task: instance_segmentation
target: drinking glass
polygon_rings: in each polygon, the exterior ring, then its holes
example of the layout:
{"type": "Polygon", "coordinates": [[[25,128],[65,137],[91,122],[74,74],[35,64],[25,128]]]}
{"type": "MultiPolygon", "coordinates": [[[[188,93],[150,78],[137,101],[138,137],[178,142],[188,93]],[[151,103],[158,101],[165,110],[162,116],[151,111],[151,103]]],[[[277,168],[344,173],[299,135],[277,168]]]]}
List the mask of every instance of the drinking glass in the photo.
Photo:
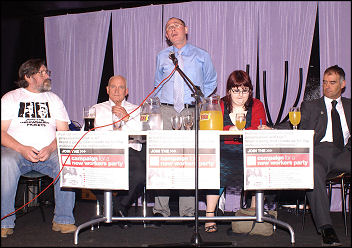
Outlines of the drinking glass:
{"type": "Polygon", "coordinates": [[[181,116],[177,115],[173,116],[171,118],[171,124],[173,129],[176,130],[180,130],[182,126],[182,120],[181,116]]]}
{"type": "Polygon", "coordinates": [[[152,130],[163,130],[163,122],[162,117],[160,113],[153,113],[149,115],[148,118],[149,129],[152,130]]]}
{"type": "Polygon", "coordinates": [[[244,113],[237,113],[236,116],[236,126],[238,130],[243,130],[245,128],[246,122],[246,114],[244,113]]]}
{"type": "MultiPolygon", "coordinates": [[[[96,114],[96,109],[93,107],[84,107],[83,109],[84,127],[84,131],[88,131],[96,126],[94,126],[94,125],[96,114]]],[[[94,131],[93,129],[92,131],[94,131]]]]}
{"type": "Polygon", "coordinates": [[[184,116],[183,119],[183,123],[185,130],[192,130],[194,122],[193,120],[193,116],[190,114],[188,114],[184,116]]]}
{"type": "Polygon", "coordinates": [[[291,107],[289,113],[289,118],[290,122],[293,126],[293,130],[297,130],[297,127],[300,122],[301,118],[301,114],[300,109],[299,107],[291,107]]]}

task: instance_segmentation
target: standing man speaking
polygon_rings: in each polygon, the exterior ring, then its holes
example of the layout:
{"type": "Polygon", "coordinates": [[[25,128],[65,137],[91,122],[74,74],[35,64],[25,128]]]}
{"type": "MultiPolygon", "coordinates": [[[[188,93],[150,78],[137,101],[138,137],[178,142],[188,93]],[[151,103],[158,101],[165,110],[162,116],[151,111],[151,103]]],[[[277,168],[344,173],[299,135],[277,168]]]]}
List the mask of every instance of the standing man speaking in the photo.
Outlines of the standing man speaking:
{"type": "MultiPolygon", "coordinates": [[[[172,72],[175,66],[169,57],[170,53],[174,53],[178,61],[179,67],[197,87],[198,85],[206,98],[215,91],[217,86],[217,75],[210,56],[206,51],[197,47],[187,43],[188,28],[183,20],[173,17],[168,20],[165,27],[166,35],[166,40],[169,46],[158,54],[156,60],[155,87],[172,72]]],[[[188,108],[195,108],[194,98],[191,96],[192,92],[177,70],[172,77],[157,89],[155,96],[159,98],[161,103],[161,110],[163,121],[163,130],[172,130],[170,119],[173,115],[182,115],[186,113],[188,108]]],[[[179,212],[180,216],[194,216],[195,208],[195,199],[193,191],[188,190],[180,192],[179,205],[179,212]]],[[[154,216],[162,216],[166,217],[170,216],[169,199],[170,192],[160,191],[155,199],[155,205],[153,210],[154,216]]]]}

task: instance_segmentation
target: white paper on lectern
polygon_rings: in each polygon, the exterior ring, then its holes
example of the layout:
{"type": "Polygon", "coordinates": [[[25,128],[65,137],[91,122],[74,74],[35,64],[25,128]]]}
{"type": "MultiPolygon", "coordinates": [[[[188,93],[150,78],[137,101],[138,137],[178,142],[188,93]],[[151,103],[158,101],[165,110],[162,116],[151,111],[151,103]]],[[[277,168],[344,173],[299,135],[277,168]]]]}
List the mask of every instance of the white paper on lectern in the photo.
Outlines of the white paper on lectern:
{"type": "MultiPolygon", "coordinates": [[[[161,131],[153,130],[147,134],[147,176],[146,185],[147,189],[195,189],[195,132],[186,130],[159,130],[161,131]]],[[[220,185],[220,161],[219,146],[220,142],[218,131],[204,130],[199,130],[199,152],[198,189],[219,189],[220,185]]]]}
{"type": "Polygon", "coordinates": [[[247,130],[244,132],[243,143],[244,169],[244,190],[287,189],[313,189],[314,185],[313,174],[314,176],[313,147],[313,142],[314,130],[247,130]]]}
{"type": "Polygon", "coordinates": [[[128,133],[121,131],[98,131],[100,132],[91,131],[88,133],[84,131],[56,131],[58,155],[60,163],[61,175],[60,186],[63,187],[111,190],[129,190],[128,142],[128,133]],[[75,148],[70,155],[70,153],[74,146],[75,148]]]}

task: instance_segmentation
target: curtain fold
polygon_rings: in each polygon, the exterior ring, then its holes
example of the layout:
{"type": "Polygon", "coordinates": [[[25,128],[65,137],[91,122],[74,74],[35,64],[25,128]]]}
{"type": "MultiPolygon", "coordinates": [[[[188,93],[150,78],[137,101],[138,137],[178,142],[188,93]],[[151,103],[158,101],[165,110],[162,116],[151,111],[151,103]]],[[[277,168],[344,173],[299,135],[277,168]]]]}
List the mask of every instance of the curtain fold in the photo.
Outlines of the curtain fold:
{"type": "Polygon", "coordinates": [[[120,74],[126,78],[129,91],[128,100],[135,104],[140,105],[147,96],[153,89],[156,62],[155,61],[156,55],[162,48],[162,29],[161,25],[162,13],[162,6],[149,6],[140,8],[122,9],[112,11],[112,29],[113,49],[114,75],[120,74]]]}
{"type": "MultiPolygon", "coordinates": [[[[71,119],[81,121],[83,105],[94,105],[97,101],[111,13],[112,17],[113,54],[114,74],[120,74],[126,77],[129,90],[129,101],[139,105],[153,89],[156,58],[157,53],[166,47],[164,26],[169,17],[178,17],[184,20],[189,28],[189,42],[209,52],[218,75],[217,95],[225,96],[227,76],[235,69],[246,70],[246,65],[250,64],[250,74],[254,88],[257,77],[257,54],[259,54],[259,76],[261,101],[264,101],[262,87],[264,69],[266,73],[268,104],[266,111],[270,113],[273,123],[277,121],[284,89],[284,64],[288,60],[288,88],[286,101],[280,121],[288,114],[288,110],[295,102],[299,85],[299,68],[303,68],[303,84],[298,106],[303,99],[306,82],[318,4],[318,1],[308,2],[248,2],[214,1],[210,2],[197,1],[190,2],[97,12],[49,17],[45,17],[45,34],[48,68],[53,71],[53,91],[63,99],[71,119]]],[[[339,64],[346,72],[347,87],[344,95],[350,98],[351,48],[351,2],[319,2],[320,49],[321,75],[328,66],[339,64]]]]}
{"type": "Polygon", "coordinates": [[[45,17],[44,21],[45,29],[45,36],[47,63],[48,67],[52,72],[52,91],[60,96],[65,105],[71,120],[74,120],[83,123],[83,106],[91,106],[97,103],[106,47],[111,11],[100,11],[80,14],[72,14],[50,17],[45,17]]]}
{"type": "Polygon", "coordinates": [[[329,67],[337,64],[344,69],[346,76],[346,86],[345,91],[342,95],[348,98],[351,98],[351,1],[336,1],[330,2],[318,1],[319,19],[320,52],[320,81],[322,82],[324,70],[329,67]]]}
{"type": "MultiPolygon", "coordinates": [[[[298,107],[303,99],[309,65],[316,16],[317,2],[257,2],[257,6],[259,18],[259,67],[261,82],[263,82],[263,71],[266,71],[267,96],[268,104],[267,115],[269,111],[273,123],[280,122],[285,118],[296,99],[299,85],[299,68],[303,68],[303,83],[302,90],[299,100],[298,107]],[[288,79],[286,103],[282,113],[282,117],[278,120],[283,94],[285,73],[285,61],[288,61],[288,79]]],[[[261,96],[263,96],[263,87],[261,87],[261,96]]]]}

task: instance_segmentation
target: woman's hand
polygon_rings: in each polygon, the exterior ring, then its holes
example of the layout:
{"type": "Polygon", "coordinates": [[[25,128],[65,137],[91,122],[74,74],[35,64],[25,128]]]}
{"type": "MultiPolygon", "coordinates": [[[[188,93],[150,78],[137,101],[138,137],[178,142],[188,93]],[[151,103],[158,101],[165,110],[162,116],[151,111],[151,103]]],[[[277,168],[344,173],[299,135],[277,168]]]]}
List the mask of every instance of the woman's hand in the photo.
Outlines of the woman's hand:
{"type": "Polygon", "coordinates": [[[259,130],[271,130],[274,129],[266,125],[260,125],[256,128],[259,130]]]}
{"type": "Polygon", "coordinates": [[[229,129],[229,131],[238,131],[238,128],[235,126],[231,126],[229,129]]]}

